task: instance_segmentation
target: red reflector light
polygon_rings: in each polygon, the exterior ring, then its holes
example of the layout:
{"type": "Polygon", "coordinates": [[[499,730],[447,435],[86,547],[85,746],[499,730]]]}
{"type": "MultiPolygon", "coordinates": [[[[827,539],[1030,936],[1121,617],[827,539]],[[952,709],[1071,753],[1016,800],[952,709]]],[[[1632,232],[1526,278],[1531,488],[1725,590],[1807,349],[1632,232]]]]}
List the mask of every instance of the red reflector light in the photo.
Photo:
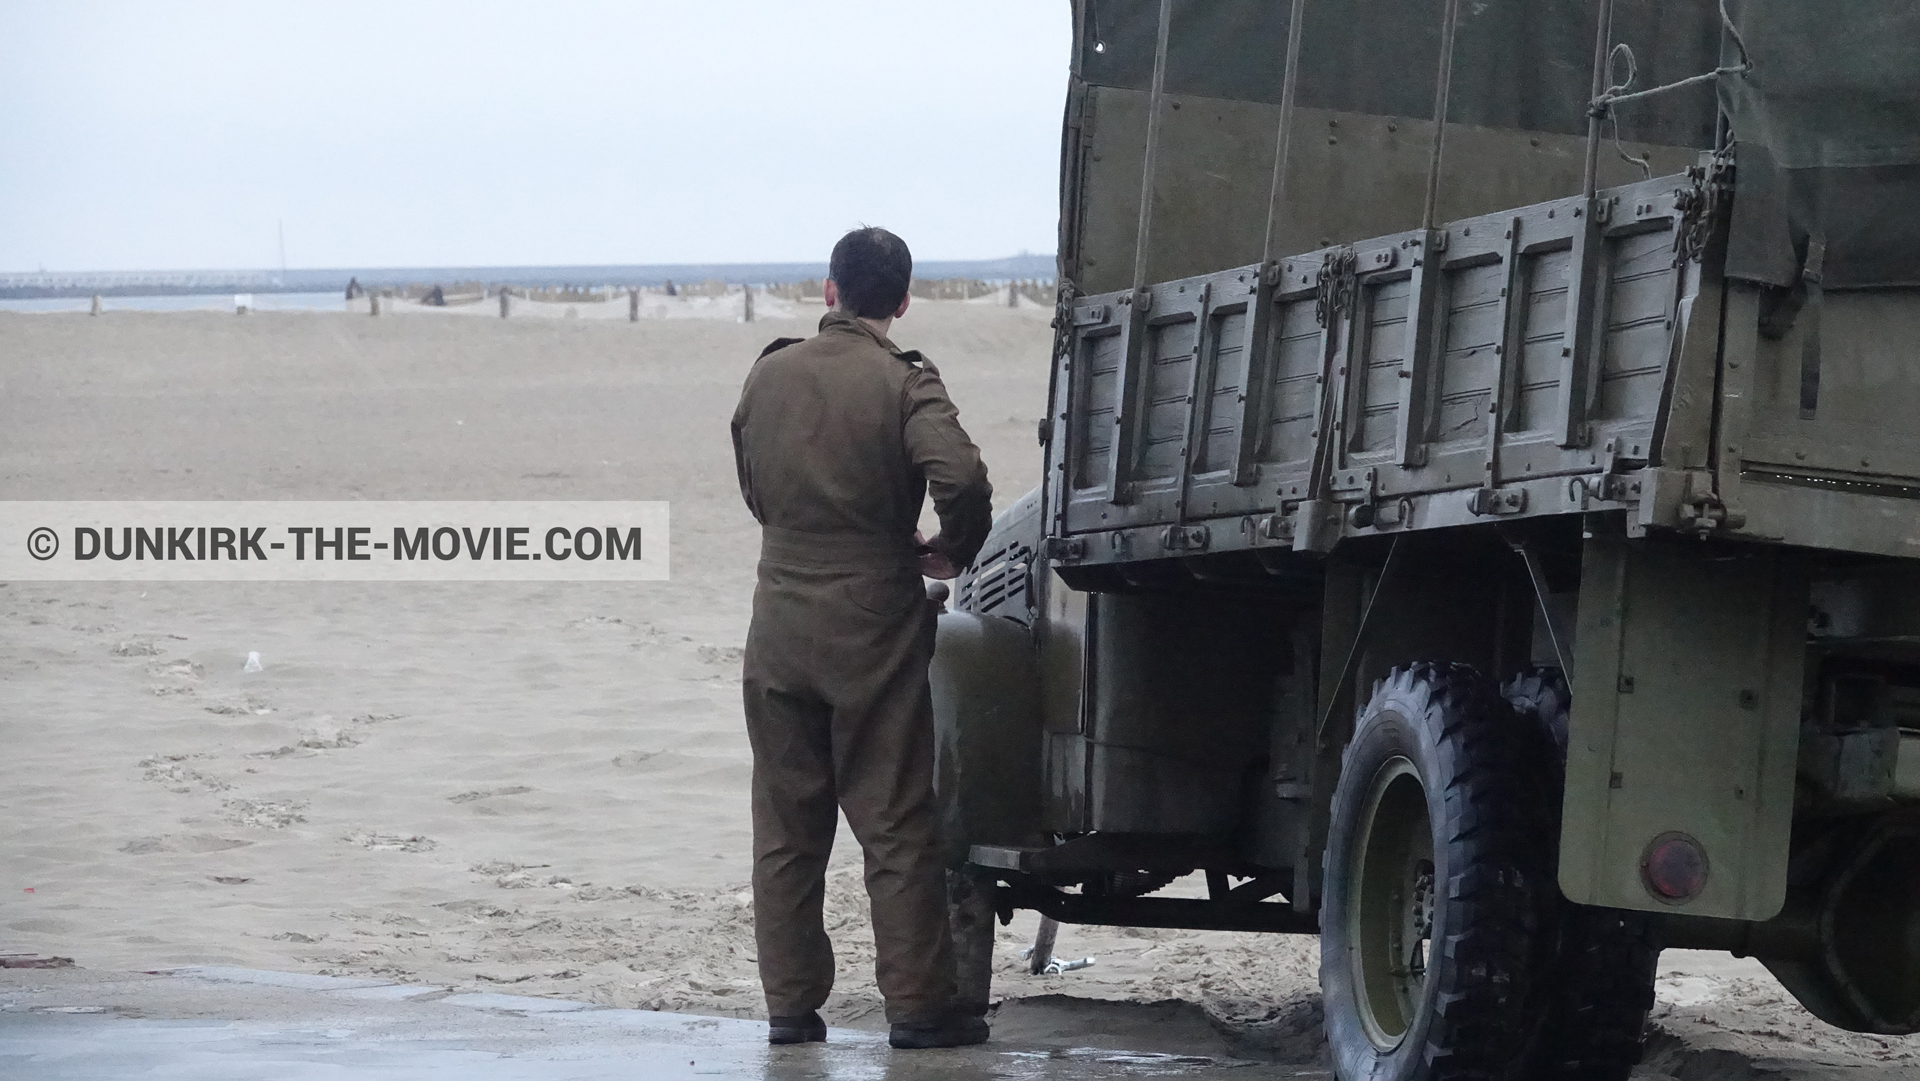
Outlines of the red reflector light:
{"type": "Polygon", "coordinates": [[[1643,878],[1648,889],[1662,900],[1678,902],[1693,899],[1704,889],[1710,873],[1705,851],[1698,841],[1683,833],[1667,833],[1655,838],[1646,848],[1641,863],[1643,878]]]}

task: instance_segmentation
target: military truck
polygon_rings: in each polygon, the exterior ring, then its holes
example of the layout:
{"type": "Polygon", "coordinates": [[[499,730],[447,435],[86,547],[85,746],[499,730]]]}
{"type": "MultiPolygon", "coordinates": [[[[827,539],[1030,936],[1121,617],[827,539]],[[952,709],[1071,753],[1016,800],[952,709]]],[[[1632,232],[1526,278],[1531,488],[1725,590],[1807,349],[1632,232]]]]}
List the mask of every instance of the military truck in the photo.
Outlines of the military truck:
{"type": "Polygon", "coordinates": [[[1639,1057],[1661,948],[1714,949],[1759,958],[1814,1015],[1843,1029],[1900,1035],[1920,1028],[1920,13],[1895,0],[1077,0],[1061,159],[1060,283],[1040,486],[1004,513],[941,620],[935,670],[940,789],[952,842],[963,982],[984,1003],[993,918],[1026,908],[1065,922],[1319,934],[1326,1037],[1340,1078],[1624,1078],[1639,1057]],[[1206,896],[1155,896],[1200,871],[1206,896]]]}

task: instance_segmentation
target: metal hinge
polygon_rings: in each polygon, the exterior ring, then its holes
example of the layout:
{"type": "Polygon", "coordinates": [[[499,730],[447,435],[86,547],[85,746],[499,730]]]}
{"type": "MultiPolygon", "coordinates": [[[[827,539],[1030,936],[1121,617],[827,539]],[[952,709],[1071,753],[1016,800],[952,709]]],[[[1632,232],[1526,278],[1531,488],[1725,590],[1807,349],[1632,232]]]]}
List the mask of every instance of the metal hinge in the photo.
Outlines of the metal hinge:
{"type": "Polygon", "coordinates": [[[1377,469],[1370,467],[1365,469],[1335,470],[1330,474],[1328,490],[1335,499],[1342,502],[1370,502],[1377,492],[1377,469]]]}
{"type": "Polygon", "coordinates": [[[1517,514],[1525,511],[1527,504],[1527,493],[1524,488],[1502,489],[1480,488],[1471,493],[1468,502],[1468,510],[1476,516],[1517,514]]]}
{"type": "Polygon", "coordinates": [[[1068,561],[1082,559],[1086,557],[1086,540],[1081,537],[1046,537],[1045,542],[1045,553],[1047,558],[1053,560],[1068,561]]]}
{"type": "Polygon", "coordinates": [[[1162,533],[1162,546],[1169,550],[1188,550],[1197,551],[1204,550],[1210,545],[1210,529],[1207,525],[1179,526],[1168,526],[1162,533]]]}

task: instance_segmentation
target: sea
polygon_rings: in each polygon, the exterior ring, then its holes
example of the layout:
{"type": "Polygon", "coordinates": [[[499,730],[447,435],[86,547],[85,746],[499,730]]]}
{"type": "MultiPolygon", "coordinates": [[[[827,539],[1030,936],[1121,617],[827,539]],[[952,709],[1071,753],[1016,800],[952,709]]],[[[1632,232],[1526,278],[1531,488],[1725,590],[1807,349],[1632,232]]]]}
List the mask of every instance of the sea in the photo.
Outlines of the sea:
{"type": "MultiPolygon", "coordinates": [[[[323,292],[102,296],[102,311],[138,311],[159,312],[182,311],[214,311],[231,312],[243,307],[256,312],[343,312],[347,308],[342,291],[323,292]]],[[[39,313],[85,313],[91,310],[91,297],[38,297],[34,298],[0,298],[0,311],[39,313]]]]}

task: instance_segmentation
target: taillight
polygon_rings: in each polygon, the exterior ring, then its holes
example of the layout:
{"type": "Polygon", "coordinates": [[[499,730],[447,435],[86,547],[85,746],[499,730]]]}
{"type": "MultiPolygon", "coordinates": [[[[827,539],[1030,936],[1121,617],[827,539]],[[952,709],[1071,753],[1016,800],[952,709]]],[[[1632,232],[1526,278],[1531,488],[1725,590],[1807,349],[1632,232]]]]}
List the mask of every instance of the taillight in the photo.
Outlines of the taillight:
{"type": "Polygon", "coordinates": [[[1641,863],[1642,876],[1647,887],[1657,898],[1672,902],[1684,902],[1698,896],[1706,885],[1709,875],[1709,865],[1705,851],[1698,841],[1685,833],[1669,832],[1654,838],[1645,849],[1641,863]]]}

